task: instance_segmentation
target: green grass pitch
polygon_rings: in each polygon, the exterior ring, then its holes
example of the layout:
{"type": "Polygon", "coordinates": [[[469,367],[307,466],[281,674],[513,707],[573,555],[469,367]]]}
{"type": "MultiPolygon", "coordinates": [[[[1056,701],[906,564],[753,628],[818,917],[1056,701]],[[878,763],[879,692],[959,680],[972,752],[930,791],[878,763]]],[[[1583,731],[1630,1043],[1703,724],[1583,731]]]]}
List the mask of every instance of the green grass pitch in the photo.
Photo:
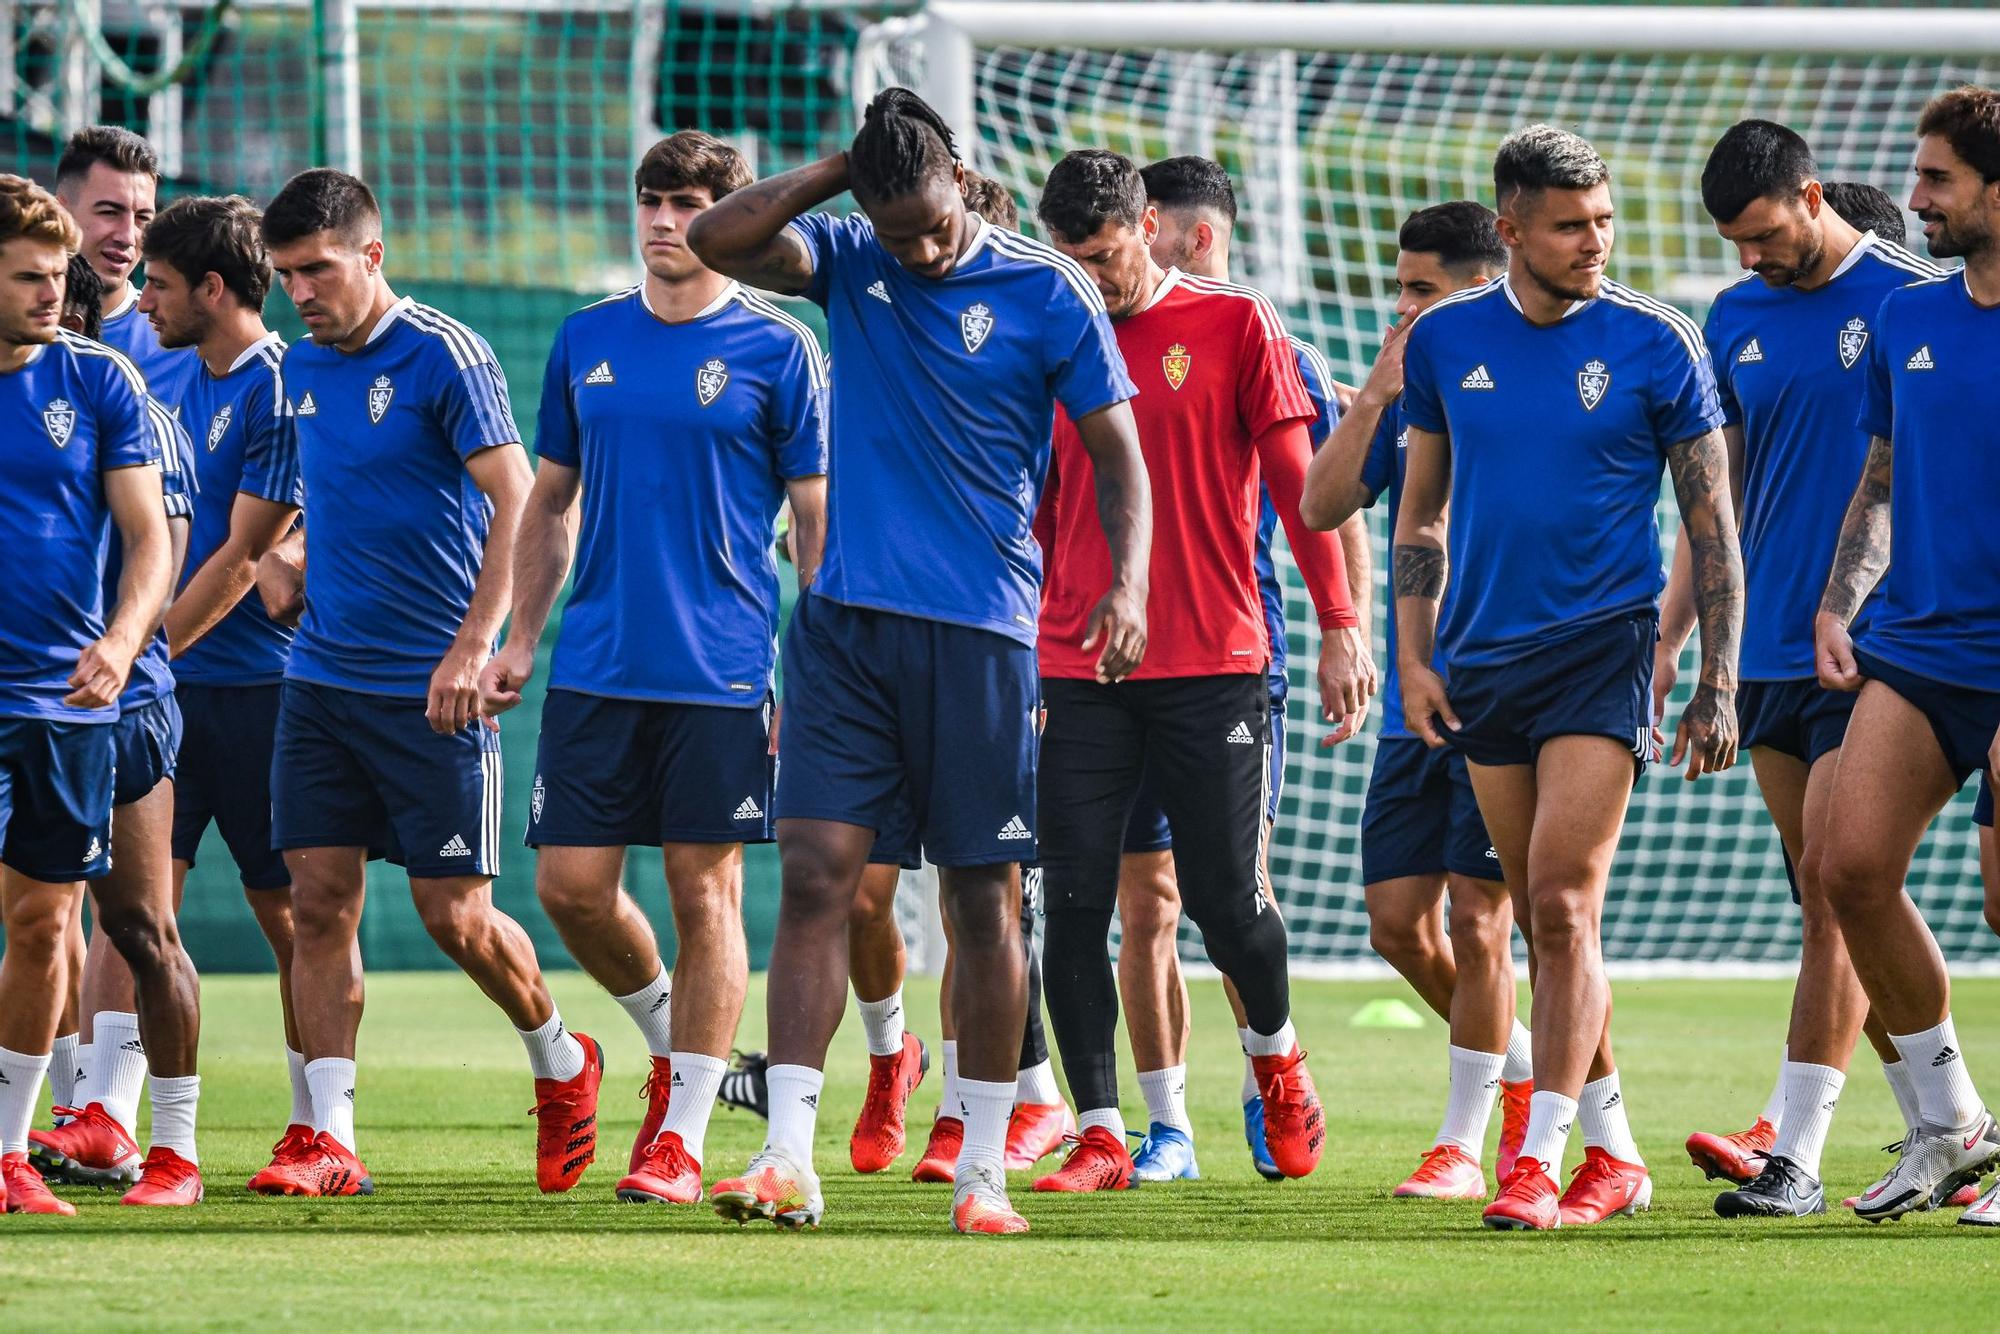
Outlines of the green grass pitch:
{"type": "MultiPolygon", "coordinates": [[[[1902,1324],[1993,1329],[2000,1290],[2000,1234],[1954,1226],[1948,1212],[1871,1228],[1835,1206],[1829,1217],[1786,1224],[1723,1223],[1679,1146],[1691,1129],[1738,1129],[1762,1107],[1778,1058],[1788,987],[1774,982],[1624,982],[1617,987],[1617,1034],[1632,1122],[1658,1182],[1652,1214],[1552,1235],[1493,1234],[1479,1228],[1477,1206],[1391,1200],[1387,1193],[1428,1145],[1443,1103],[1444,1031],[1355,1029],[1347,1021],[1371,997],[1407,994],[1398,983],[1299,983],[1294,1007],[1328,1111],[1328,1153],[1312,1179],[1273,1185],[1254,1178],[1239,1137],[1239,1057],[1218,986],[1196,983],[1190,1082],[1204,1180],[1101,1197],[1036,1197],[1014,1181],[1034,1233],[1017,1239],[959,1238],[948,1229],[948,1192],[907,1180],[937,1097],[936,1071],[912,1099],[912,1144],[895,1171],[863,1181],[846,1170],[846,1141],[866,1069],[857,1023],[849,1018],[834,1049],[818,1144],[829,1214],[818,1234],[736,1229],[706,1210],[618,1205],[611,1197],[641,1111],[642,1048],[614,1004],[577,973],[553,979],[568,1021],[605,1041],[609,1066],[598,1161],[571,1195],[543,1199],[533,1188],[530,1083],[518,1042],[464,978],[440,973],[371,977],[358,1093],[362,1148],[380,1192],[370,1200],[306,1201],[253,1198],[241,1184],[264,1161],[287,1107],[272,981],[226,976],[206,982],[201,1133],[209,1202],[188,1212],[121,1209],[111,1193],[65,1191],[80,1207],[75,1219],[0,1218],[0,1329],[541,1328],[841,1327],[928,1324],[1024,1327],[1810,1329],[1902,1324]]],[[[1900,1133],[1890,1097],[1864,1046],[1836,1125],[1825,1176],[1835,1198],[1865,1186],[1889,1161],[1877,1148],[1900,1133]]],[[[2000,981],[1973,980],[1959,986],[1954,1005],[1974,1076],[2000,1081],[2000,981]]],[[[761,1121],[718,1108],[705,1176],[735,1171],[761,1141],[761,1121]]],[[[908,994],[919,1034],[935,1036],[935,985],[918,979],[908,994]]],[[[757,977],[742,1034],[761,1046],[763,978],[757,977]]],[[[1127,1119],[1145,1119],[1128,1068],[1127,1119]]]]}

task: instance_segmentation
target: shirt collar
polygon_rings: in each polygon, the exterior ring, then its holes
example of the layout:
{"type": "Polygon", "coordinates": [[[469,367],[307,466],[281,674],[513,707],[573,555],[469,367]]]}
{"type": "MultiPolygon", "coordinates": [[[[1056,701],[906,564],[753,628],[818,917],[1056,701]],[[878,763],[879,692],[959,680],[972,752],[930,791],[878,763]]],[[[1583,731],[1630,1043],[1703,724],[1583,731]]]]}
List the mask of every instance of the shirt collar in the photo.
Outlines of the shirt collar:
{"type": "Polygon", "coordinates": [[[1141,313],[1152,308],[1162,300],[1177,286],[1184,275],[1176,266],[1169,266],[1165,271],[1162,279],[1149,299],[1136,313],[1141,313]]]}
{"type": "Polygon", "coordinates": [[[364,342],[363,347],[371,345],[384,336],[398,319],[415,304],[412,297],[404,296],[397,299],[383,314],[364,342]]]}
{"type": "MultiPolygon", "coordinates": [[[[1527,318],[1521,302],[1511,282],[1511,277],[1504,276],[1499,279],[1508,300],[1515,310],[1527,318]]],[[[1588,301],[1573,301],[1563,312],[1558,321],[1567,319],[1592,304],[1588,301]]]]}
{"type": "Polygon", "coordinates": [[[649,314],[665,323],[691,323],[716,314],[737,296],[740,285],[732,279],[727,281],[717,296],[703,308],[685,321],[667,321],[651,305],[649,292],[643,280],[639,286],[639,297],[643,307],[649,314]]]}
{"type": "Polygon", "coordinates": [[[975,229],[974,237],[966,249],[960,256],[953,268],[970,260],[988,244],[991,230],[991,226],[982,215],[968,210],[967,217],[973,222],[975,229]]]}
{"type": "Polygon", "coordinates": [[[1863,233],[1829,277],[1828,284],[1839,278],[1857,264],[1863,255],[1880,243],[1877,235],[1872,229],[1863,233]]]}
{"type": "Polygon", "coordinates": [[[114,309],[102,316],[106,322],[120,317],[130,312],[136,305],[138,298],[138,293],[136,287],[128,281],[125,285],[125,296],[114,309]]]}
{"type": "Polygon", "coordinates": [[[251,362],[261,350],[279,341],[279,335],[274,332],[267,332],[264,336],[252,343],[233,361],[225,374],[232,374],[251,362]]]}

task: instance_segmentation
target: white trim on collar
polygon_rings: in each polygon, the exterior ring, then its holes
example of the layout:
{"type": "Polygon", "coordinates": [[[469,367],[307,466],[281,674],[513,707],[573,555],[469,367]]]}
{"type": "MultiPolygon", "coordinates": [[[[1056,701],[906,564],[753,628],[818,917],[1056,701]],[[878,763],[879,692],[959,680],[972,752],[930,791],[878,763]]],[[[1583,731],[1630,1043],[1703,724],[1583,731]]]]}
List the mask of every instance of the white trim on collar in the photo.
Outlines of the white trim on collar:
{"type": "Polygon", "coordinates": [[[984,248],[988,243],[991,226],[981,215],[968,209],[965,215],[977,225],[975,235],[972,241],[954,264],[954,268],[972,258],[984,248]]]}
{"type": "Polygon", "coordinates": [[[111,311],[104,315],[103,319],[107,321],[118,318],[128,313],[136,307],[139,295],[136,287],[128,280],[125,284],[125,298],[111,311]]]}
{"type": "Polygon", "coordinates": [[[268,333],[252,343],[232,362],[226,374],[232,374],[253,360],[262,349],[279,341],[279,335],[273,331],[268,333]]]}
{"type": "Polygon", "coordinates": [[[1175,266],[1168,266],[1162,279],[1148,300],[1137,314],[1151,309],[1167,296],[1179,283],[1184,273],[1175,266]]]}
{"type": "Polygon", "coordinates": [[[1871,229],[1862,234],[1827,280],[1829,284],[1843,275],[1858,263],[1862,257],[1876,246],[1879,241],[1877,234],[1871,229]]]}
{"type": "MultiPolygon", "coordinates": [[[[1503,276],[1500,280],[1507,298],[1515,310],[1526,318],[1522,304],[1511,282],[1511,278],[1503,276]]],[[[1559,318],[1559,322],[1572,316],[1592,304],[1588,301],[1573,301],[1559,318]]]]}
{"type": "Polygon", "coordinates": [[[404,296],[397,299],[385,312],[364,342],[364,347],[372,344],[386,334],[393,324],[410,308],[415,304],[411,296],[404,296]]]}
{"type": "Polygon", "coordinates": [[[670,321],[661,316],[651,305],[649,291],[643,279],[639,286],[639,295],[643,307],[650,315],[664,323],[691,323],[716,314],[737,297],[741,285],[735,280],[729,279],[718,295],[702,309],[683,321],[670,321]]]}

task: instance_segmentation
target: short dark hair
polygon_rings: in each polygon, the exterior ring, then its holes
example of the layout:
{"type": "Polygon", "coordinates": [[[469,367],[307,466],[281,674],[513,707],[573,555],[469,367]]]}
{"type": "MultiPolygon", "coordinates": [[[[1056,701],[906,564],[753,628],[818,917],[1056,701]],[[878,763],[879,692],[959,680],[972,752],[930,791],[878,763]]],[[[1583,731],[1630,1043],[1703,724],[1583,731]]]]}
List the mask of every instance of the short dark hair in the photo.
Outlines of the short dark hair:
{"type": "Polygon", "coordinates": [[[1140,225],[1148,202],[1145,185],[1139,169],[1130,159],[1109,150],[1089,149],[1068,152],[1050,171],[1036,212],[1042,223],[1053,235],[1074,244],[1096,235],[1107,223],[1115,222],[1131,228],[1140,225]]]}
{"type": "Polygon", "coordinates": [[[1538,194],[1548,189],[1583,190],[1609,182],[1610,169],[1592,145],[1579,135],[1540,122],[1513,132],[1504,139],[1495,155],[1494,172],[1497,207],[1505,209],[1519,196],[1538,194]]]}
{"type": "Polygon", "coordinates": [[[1237,217],[1238,207],[1231,177],[1218,162],[1195,155],[1183,155],[1157,161],[1144,168],[1141,174],[1148,199],[1162,209],[1175,210],[1201,208],[1218,213],[1232,229],[1237,217]]]}
{"type": "Polygon", "coordinates": [[[1461,276],[1475,271],[1496,274],[1507,267],[1508,253],[1498,234],[1494,213],[1483,205],[1469,200],[1454,200],[1421,209],[1411,214],[1399,228],[1398,248],[1406,252],[1436,254],[1444,269],[1461,276]]]}
{"type": "Polygon", "coordinates": [[[1769,120],[1745,119],[1730,127],[1711,150],[1701,175],[1701,193],[1705,209],[1718,224],[1730,224],[1756,200],[1790,198],[1818,174],[1819,167],[1806,140],[1788,127],[1769,120]]]}
{"type": "Polygon", "coordinates": [[[288,244],[321,231],[334,231],[350,244],[359,244],[368,232],[380,230],[381,212],[372,190],[356,176],[331,168],[312,168],[290,178],[263,212],[260,231],[267,247],[288,244]]]}
{"type": "Polygon", "coordinates": [[[1918,136],[1940,135],[1947,140],[1956,154],[1974,168],[1988,184],[2000,179],[2000,90],[1973,85],[1966,85],[1935,97],[1924,109],[1918,125],[1918,136]]]}
{"type": "Polygon", "coordinates": [[[1012,230],[1018,230],[1019,222],[1018,208],[1012,194],[996,180],[967,169],[964,180],[964,194],[967,207],[989,223],[1012,230]]]}
{"type": "Polygon", "coordinates": [[[1886,191],[1864,182],[1834,181],[1822,183],[1824,203],[1851,225],[1898,245],[1907,245],[1907,224],[1903,210],[1886,191]]]}
{"type": "Polygon", "coordinates": [[[70,256],[66,278],[63,318],[76,318],[81,325],[80,332],[92,339],[100,338],[102,330],[103,281],[80,253],[70,256]]]}
{"type": "Polygon", "coordinates": [[[143,248],[148,263],[165,262],[192,284],[201,282],[207,273],[217,273],[226,288],[248,308],[261,313],[271,285],[272,269],[259,229],[259,212],[249,200],[240,196],[188,197],[173,201],[157,215],[145,234],[143,248]]]}
{"type": "Polygon", "coordinates": [[[161,165],[157,152],[147,140],[133,131],[118,126],[92,125],[78,130],[70,136],[58,160],[55,179],[59,190],[87,175],[92,166],[102,163],[121,173],[148,175],[157,181],[161,174],[161,165]]]}
{"type": "Polygon", "coordinates": [[[890,87],[877,94],[866,107],[863,123],[847,152],[851,190],[857,199],[882,201],[911,193],[940,174],[948,174],[957,156],[951,131],[934,109],[912,90],[902,87],[890,87]]]}
{"type": "Polygon", "coordinates": [[[645,152],[634,174],[635,191],[648,190],[663,194],[686,188],[706,188],[714,201],[753,182],[754,177],[743,154],[719,139],[698,129],[683,129],[656,142],[645,152]]]}

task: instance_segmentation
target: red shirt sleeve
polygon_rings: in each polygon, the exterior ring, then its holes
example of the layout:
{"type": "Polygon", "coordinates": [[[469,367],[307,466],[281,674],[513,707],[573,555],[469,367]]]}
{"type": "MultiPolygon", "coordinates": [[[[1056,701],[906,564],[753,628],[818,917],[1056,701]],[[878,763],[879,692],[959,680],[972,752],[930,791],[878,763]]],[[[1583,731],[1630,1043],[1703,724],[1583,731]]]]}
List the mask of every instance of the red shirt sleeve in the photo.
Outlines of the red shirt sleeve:
{"type": "Polygon", "coordinates": [[[1317,532],[1305,526],[1298,509],[1306,472],[1312,457],[1308,423],[1297,420],[1284,420],[1257,436],[1255,443],[1263,478],[1315,607],[1321,629],[1356,627],[1360,624],[1352,603],[1344,555],[1335,532],[1317,532]]]}
{"type": "Polygon", "coordinates": [[[1278,423],[1290,420],[1315,421],[1319,413],[1302,379],[1289,338],[1274,309],[1260,296],[1254,303],[1252,316],[1246,323],[1237,389],[1237,411],[1247,436],[1256,441],[1278,423]]]}

